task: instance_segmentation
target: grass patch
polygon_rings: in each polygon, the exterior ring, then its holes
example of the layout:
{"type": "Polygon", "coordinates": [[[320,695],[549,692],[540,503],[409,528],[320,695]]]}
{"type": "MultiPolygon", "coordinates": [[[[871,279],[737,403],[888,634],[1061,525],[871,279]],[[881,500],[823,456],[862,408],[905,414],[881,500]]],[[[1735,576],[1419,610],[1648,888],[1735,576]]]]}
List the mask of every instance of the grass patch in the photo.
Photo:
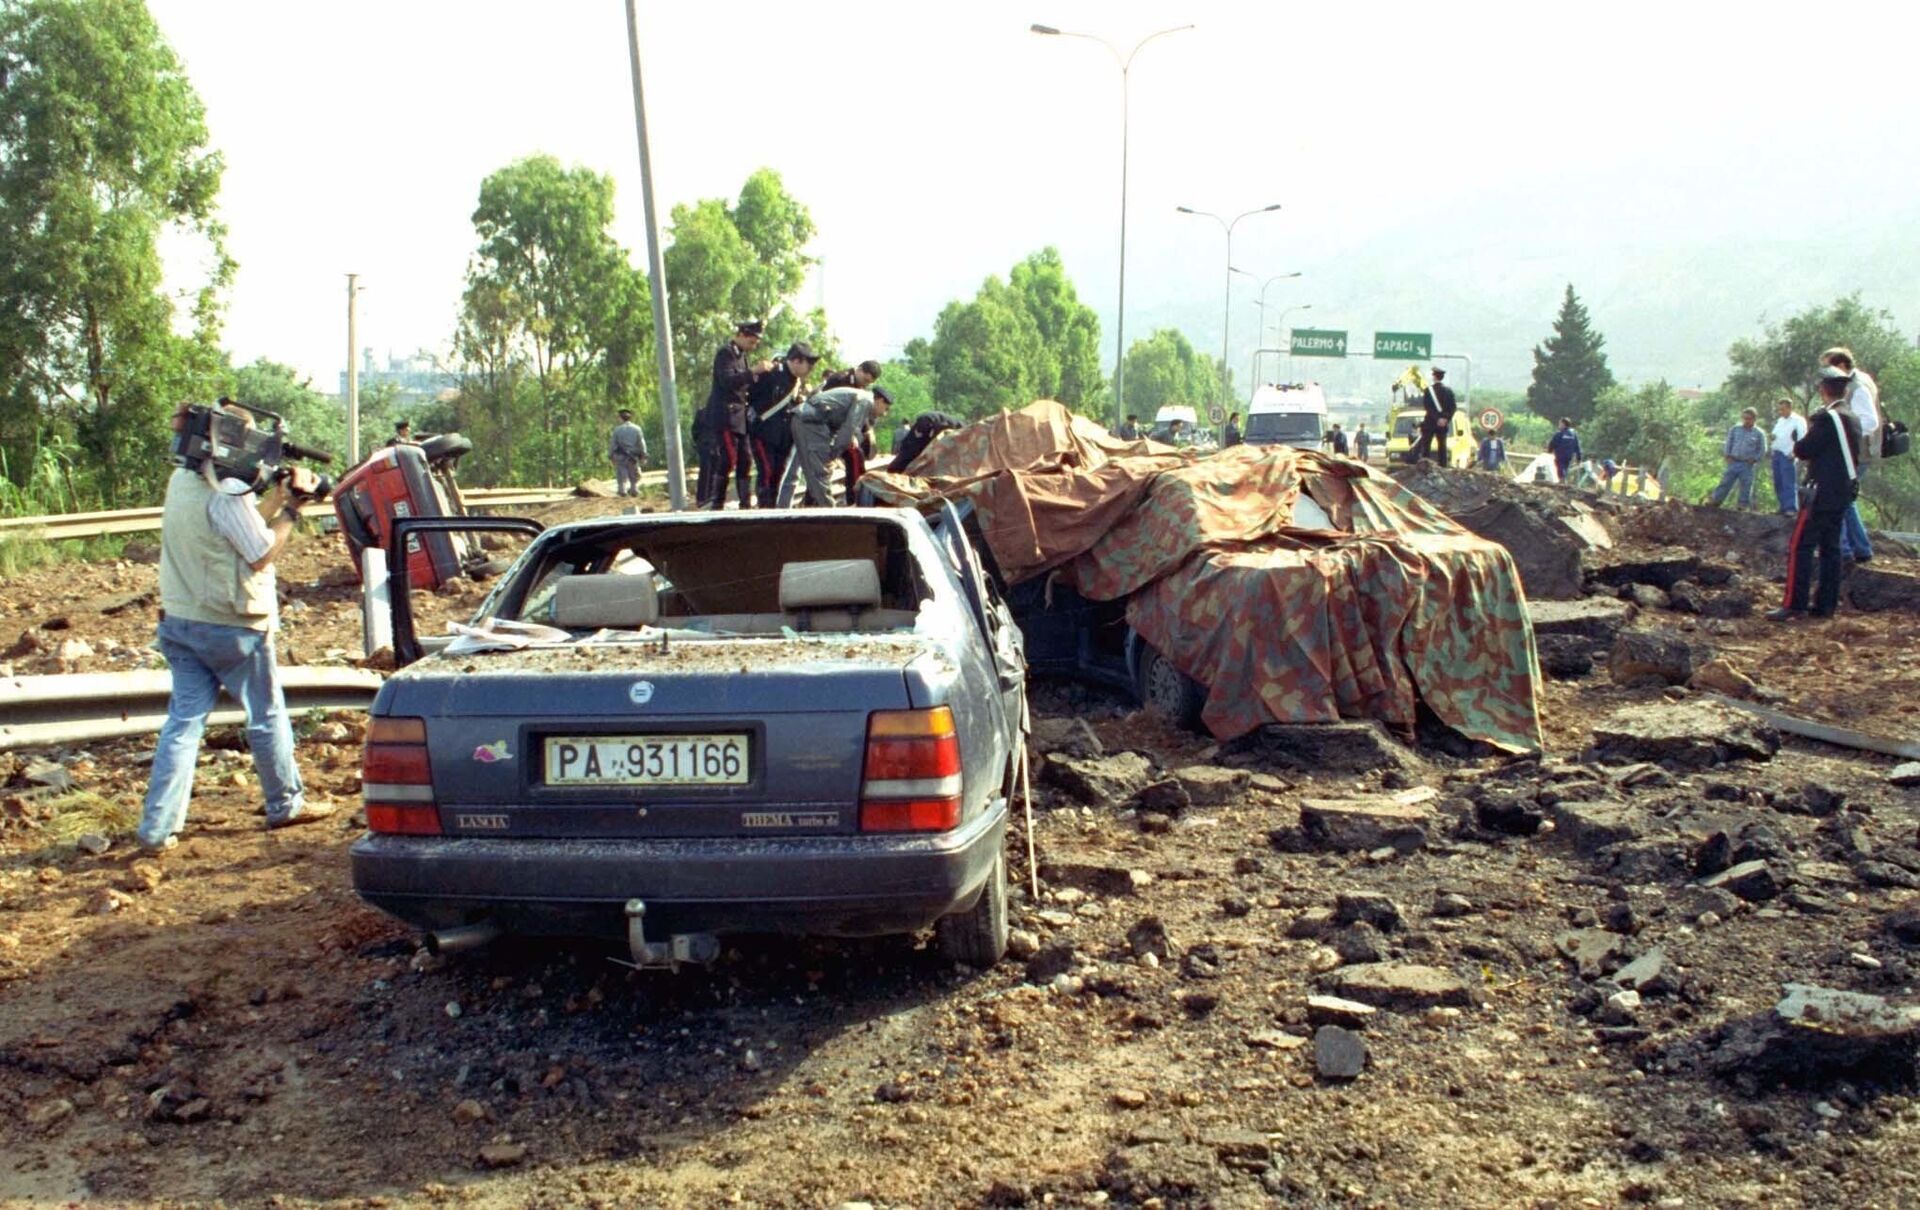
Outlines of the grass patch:
{"type": "Polygon", "coordinates": [[[95,538],[50,540],[30,537],[0,538],[0,576],[10,577],[38,568],[74,562],[98,562],[121,558],[129,542],[139,535],[107,535],[95,538]]]}
{"type": "Polygon", "coordinates": [[[59,843],[74,843],[83,833],[96,832],[109,837],[133,831],[140,820],[140,808],[123,801],[112,800],[91,791],[74,790],[49,800],[42,807],[48,814],[46,830],[50,837],[59,843]]]}

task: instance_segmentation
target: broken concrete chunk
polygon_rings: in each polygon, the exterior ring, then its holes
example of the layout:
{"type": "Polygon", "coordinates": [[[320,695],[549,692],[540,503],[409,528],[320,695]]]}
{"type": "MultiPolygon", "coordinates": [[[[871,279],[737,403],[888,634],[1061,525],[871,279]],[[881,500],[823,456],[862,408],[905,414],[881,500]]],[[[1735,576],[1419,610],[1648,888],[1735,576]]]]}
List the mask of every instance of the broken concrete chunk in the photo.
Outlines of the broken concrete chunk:
{"type": "Polygon", "coordinates": [[[1390,932],[1399,928],[1402,922],[1402,915],[1398,906],[1389,896],[1374,892],[1343,892],[1337,898],[1334,919],[1337,924],[1346,925],[1365,923],[1383,932],[1390,932]]]}
{"type": "Polygon", "coordinates": [[[1338,1025],[1329,1024],[1320,1026],[1314,1037],[1316,1068],[1322,1079],[1343,1081],[1357,1078],[1365,1068],[1368,1056],[1366,1042],[1359,1034],[1338,1025]]]}
{"type": "Polygon", "coordinates": [[[1601,802],[1564,802],[1551,807],[1551,814],[1556,826],[1556,835],[1570,843],[1579,854],[1589,857],[1607,846],[1636,839],[1639,833],[1636,821],[1640,812],[1620,804],[1601,802]]]}
{"type": "Polygon", "coordinates": [[[1195,765],[1176,770],[1172,778],[1184,789],[1192,805],[1205,806],[1224,805],[1238,801],[1251,786],[1252,775],[1248,770],[1206,765],[1195,765]]]}
{"type": "Polygon", "coordinates": [[[1303,799],[1301,805],[1301,828],[1310,843],[1319,848],[1345,852],[1365,852],[1388,846],[1404,853],[1419,849],[1427,843],[1431,814],[1425,805],[1398,802],[1388,796],[1351,800],[1303,799]]]}
{"type": "Polygon", "coordinates": [[[1594,641],[1572,635],[1536,635],[1536,647],[1542,671],[1551,678],[1563,680],[1577,679],[1592,673],[1594,665],[1594,641]]]}
{"type": "Polygon", "coordinates": [[[1608,662],[1609,676],[1615,684],[1630,686],[1647,682],[1684,686],[1691,678],[1694,670],[1691,648],[1678,634],[1664,630],[1621,632],[1614,640],[1608,662]]]}
{"type": "Polygon", "coordinates": [[[1047,754],[1041,770],[1044,779],[1087,805],[1119,805],[1149,784],[1152,779],[1150,762],[1138,753],[1126,752],[1104,757],[1077,759],[1056,752],[1047,754]]]}
{"type": "Polygon", "coordinates": [[[1316,1025],[1337,1025],[1352,1029],[1362,1029],[1377,1016],[1378,1010],[1374,1005],[1335,996],[1315,995],[1309,997],[1306,1004],[1309,1023],[1316,1025]]]}
{"type": "Polygon", "coordinates": [[[1590,645],[1606,646],[1635,614],[1632,604],[1608,597],[1594,597],[1577,600],[1535,600],[1529,596],[1527,607],[1537,641],[1545,636],[1561,636],[1586,640],[1590,645]]]}
{"type": "Polygon", "coordinates": [[[1191,800],[1184,786],[1179,781],[1169,778],[1148,784],[1130,798],[1127,805],[1138,811],[1177,816],[1186,810],[1191,804],[1191,800]]]}
{"type": "Polygon", "coordinates": [[[1424,1008],[1442,1005],[1473,1007],[1478,1000],[1472,988],[1453,973],[1430,966],[1400,962],[1380,962],[1339,968],[1322,977],[1322,982],[1339,996],[1382,1007],[1397,1008],[1424,1008]]]}
{"type": "Polygon", "coordinates": [[[1760,902],[1776,898],[1784,888],[1785,879],[1765,860],[1755,860],[1740,863],[1702,880],[1701,886],[1711,889],[1723,888],[1750,902],[1760,902]]]}
{"type": "Polygon", "coordinates": [[[1770,760],[1781,743],[1777,731],[1751,715],[1710,699],[1625,707],[1593,729],[1594,745],[1603,757],[1636,761],[1672,761],[1683,767],[1702,768],[1735,759],[1770,760]]]}
{"type": "Polygon", "coordinates": [[[1788,983],[1783,986],[1784,996],[1768,1013],[1729,1025],[1711,1062],[1720,1074],[1762,1087],[1777,1082],[1816,1087],[1850,1076],[1894,1084],[1911,1082],[1915,1076],[1916,1047],[1920,1047],[1920,1008],[1895,1005],[1881,997],[1811,985],[1788,983]]]}
{"type": "Polygon", "coordinates": [[[1671,601],[1668,594],[1665,590],[1649,584],[1633,584],[1622,590],[1622,599],[1630,600],[1642,610],[1663,610],[1670,607],[1671,601]]]}
{"type": "Polygon", "coordinates": [[[1106,754],[1103,745],[1086,721],[1076,717],[1034,717],[1028,741],[1030,748],[1037,757],[1056,752],[1075,759],[1097,758],[1106,754]]]}
{"type": "Polygon", "coordinates": [[[1251,756],[1255,761],[1306,772],[1356,774],[1391,768],[1418,773],[1421,763],[1377,723],[1358,721],[1322,724],[1269,724],[1229,742],[1224,749],[1227,753],[1251,756]]]}
{"type": "Polygon", "coordinates": [[[1594,561],[1589,573],[1592,579],[1616,588],[1637,583],[1650,584],[1669,591],[1682,580],[1700,577],[1702,563],[1697,554],[1683,547],[1668,547],[1644,554],[1617,552],[1598,557],[1594,561]]]}
{"type": "Polygon", "coordinates": [[[1905,788],[1920,787],[1920,761],[1910,761],[1898,765],[1889,772],[1887,779],[1893,786],[1905,788]]]}
{"type": "Polygon", "coordinates": [[[1620,968],[1610,977],[1612,982],[1625,989],[1641,993],[1667,990],[1670,984],[1664,947],[1656,946],[1620,968]]]}
{"type": "Polygon", "coordinates": [[[1627,964],[1634,955],[1634,946],[1628,938],[1600,928],[1583,928],[1562,933],[1555,938],[1555,947],[1565,957],[1574,962],[1578,975],[1589,982],[1615,972],[1627,964]]]}

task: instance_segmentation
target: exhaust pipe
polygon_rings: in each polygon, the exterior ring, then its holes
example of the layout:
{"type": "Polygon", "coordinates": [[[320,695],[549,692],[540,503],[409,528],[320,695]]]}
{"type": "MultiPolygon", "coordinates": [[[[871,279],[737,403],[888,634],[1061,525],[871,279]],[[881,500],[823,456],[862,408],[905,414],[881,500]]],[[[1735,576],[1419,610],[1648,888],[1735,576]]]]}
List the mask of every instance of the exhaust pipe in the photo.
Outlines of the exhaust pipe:
{"type": "Polygon", "coordinates": [[[482,947],[496,940],[502,933],[501,927],[490,919],[476,923],[428,932],[424,938],[427,951],[435,957],[482,947]]]}

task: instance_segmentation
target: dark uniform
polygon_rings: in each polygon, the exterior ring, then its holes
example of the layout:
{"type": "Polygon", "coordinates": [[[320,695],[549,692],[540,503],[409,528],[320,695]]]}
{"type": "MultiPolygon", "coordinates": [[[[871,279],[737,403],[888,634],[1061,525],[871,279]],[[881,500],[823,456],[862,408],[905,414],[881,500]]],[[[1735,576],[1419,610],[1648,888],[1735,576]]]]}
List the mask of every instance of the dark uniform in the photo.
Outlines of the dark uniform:
{"type": "MultiPolygon", "coordinates": [[[[865,471],[867,461],[873,456],[874,440],[870,423],[863,425],[856,440],[840,455],[848,504],[853,504],[855,497],[855,486],[865,471]]],[[[848,388],[857,389],[871,389],[871,382],[867,388],[859,388],[854,378],[855,370],[849,369],[831,373],[823,382],[821,390],[848,388]]]]}
{"type": "Polygon", "coordinates": [[[1859,422],[1842,401],[1809,417],[1806,435],[1794,444],[1795,457],[1807,463],[1806,482],[1789,552],[1784,609],[1795,612],[1806,611],[1812,594],[1811,616],[1830,617],[1838,604],[1841,574],[1841,529],[1846,513],[1857,497],[1859,460],[1862,442],[1859,422]],[[1819,587],[1814,591],[1812,565],[1817,554],[1819,587]]]}
{"type": "Polygon", "coordinates": [[[962,427],[966,423],[957,417],[941,412],[936,411],[920,414],[905,430],[905,436],[899,440],[893,457],[885,469],[891,472],[904,472],[919,454],[941,433],[962,427]]]}
{"type": "Polygon", "coordinates": [[[1229,415],[1225,425],[1221,441],[1222,448],[1228,448],[1242,443],[1243,436],[1239,421],[1238,413],[1229,415]]]}
{"type": "Polygon", "coordinates": [[[724,509],[728,479],[735,479],[741,508],[751,507],[751,463],[746,446],[748,398],[754,379],[745,351],[731,338],[716,351],[710,395],[696,423],[696,442],[703,438],[700,421],[704,421],[705,444],[701,446],[701,489],[697,494],[699,506],[724,509]]]}
{"type": "Polygon", "coordinates": [[[792,425],[796,456],[806,480],[806,504],[817,507],[832,507],[833,503],[828,474],[829,463],[857,444],[860,433],[870,427],[875,398],[868,390],[849,387],[824,389],[794,411],[792,425]]]}
{"type": "Polygon", "coordinates": [[[1350,449],[1348,437],[1344,430],[1336,427],[1330,434],[1330,441],[1333,452],[1338,455],[1345,456],[1349,453],[1350,449]]]}
{"type": "Polygon", "coordinates": [[[803,382],[790,368],[786,357],[774,362],[772,370],[756,378],[748,396],[751,418],[751,450],[758,483],[758,503],[761,508],[775,508],[792,449],[791,410],[802,402],[803,382]]]}
{"type": "Polygon", "coordinates": [[[1424,412],[1420,427],[1420,438],[1408,456],[1409,463],[1431,458],[1433,445],[1438,445],[1438,460],[1443,464],[1450,464],[1448,443],[1457,406],[1456,396],[1443,382],[1435,380],[1428,388],[1423,398],[1424,412]]]}

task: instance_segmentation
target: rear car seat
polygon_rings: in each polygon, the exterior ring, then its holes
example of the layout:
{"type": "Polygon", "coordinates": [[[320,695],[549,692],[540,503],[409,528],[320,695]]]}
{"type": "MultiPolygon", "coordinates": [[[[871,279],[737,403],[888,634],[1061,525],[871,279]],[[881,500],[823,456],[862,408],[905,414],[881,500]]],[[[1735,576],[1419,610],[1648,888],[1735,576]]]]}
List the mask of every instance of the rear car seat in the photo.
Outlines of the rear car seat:
{"type": "Polygon", "coordinates": [[[881,608],[882,595],[878,569],[870,559],[845,559],[785,563],[782,569],[779,588],[779,604],[787,625],[801,632],[872,632],[911,628],[915,623],[916,611],[881,608]]]}
{"type": "Polygon", "coordinates": [[[636,629],[657,624],[659,620],[659,603],[652,575],[595,574],[566,576],[557,582],[553,602],[553,624],[566,629],[636,629]]]}

